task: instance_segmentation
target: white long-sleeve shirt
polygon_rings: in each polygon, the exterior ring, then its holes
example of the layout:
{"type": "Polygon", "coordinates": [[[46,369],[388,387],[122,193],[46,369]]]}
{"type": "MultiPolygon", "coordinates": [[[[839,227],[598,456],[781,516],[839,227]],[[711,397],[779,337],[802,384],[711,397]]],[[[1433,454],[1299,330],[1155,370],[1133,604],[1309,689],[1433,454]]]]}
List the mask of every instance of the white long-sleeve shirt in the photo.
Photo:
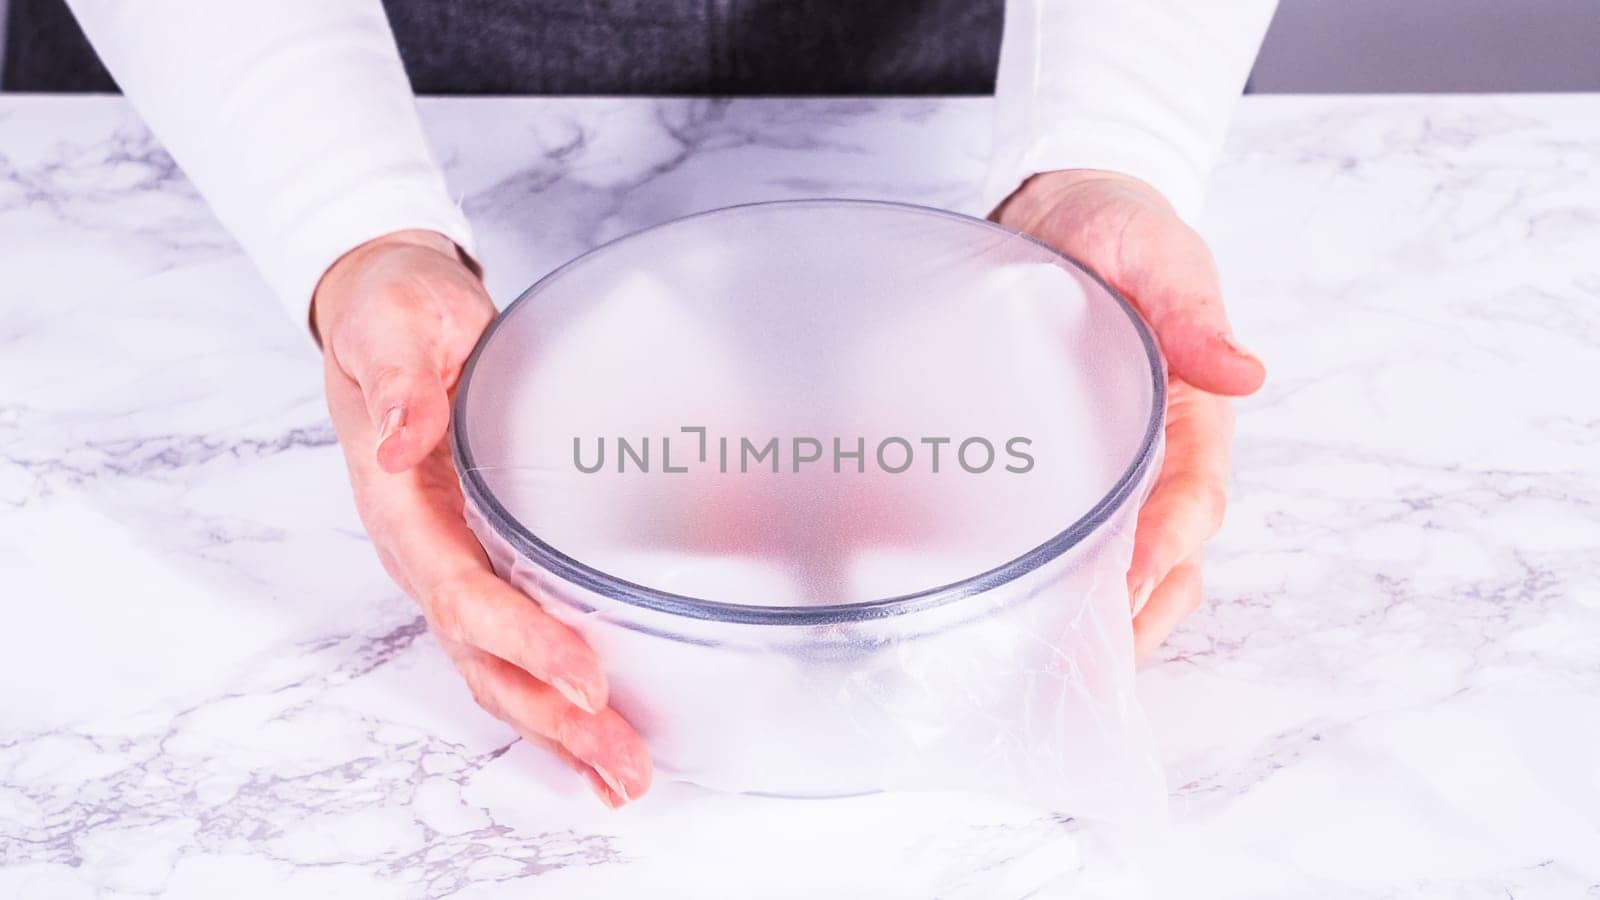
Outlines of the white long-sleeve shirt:
{"type": "MultiPolygon", "coordinates": [[[[138,0],[68,0],[76,16],[120,87],[301,323],[320,275],[344,252],[372,238],[409,227],[438,231],[472,253],[472,235],[424,141],[407,79],[380,0],[138,0]]],[[[1276,0],[1008,0],[997,86],[995,145],[983,197],[992,207],[1032,173],[1067,168],[1110,169],[1139,177],[1163,192],[1183,216],[1193,216],[1228,121],[1272,12],[1276,0]]]]}

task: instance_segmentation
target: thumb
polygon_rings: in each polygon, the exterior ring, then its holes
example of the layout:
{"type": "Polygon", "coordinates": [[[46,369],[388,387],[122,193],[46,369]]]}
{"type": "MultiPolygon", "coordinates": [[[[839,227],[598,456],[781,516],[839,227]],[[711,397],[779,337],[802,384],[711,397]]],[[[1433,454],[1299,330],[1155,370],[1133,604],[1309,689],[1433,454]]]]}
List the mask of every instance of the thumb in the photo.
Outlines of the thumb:
{"type": "Polygon", "coordinates": [[[368,242],[342,256],[324,275],[313,299],[313,319],[324,339],[328,361],[358,386],[373,434],[372,446],[379,468],[392,474],[406,471],[424,460],[443,441],[450,419],[449,394],[462,365],[496,311],[475,270],[448,238],[433,232],[400,231],[368,242]]]}
{"type": "Polygon", "coordinates": [[[367,413],[375,432],[374,446],[378,464],[385,472],[396,473],[407,470],[419,463],[443,440],[449,421],[449,399],[441,367],[429,339],[416,335],[395,335],[396,340],[371,342],[369,351],[358,351],[340,359],[347,372],[359,385],[367,413]]]}
{"type": "Polygon", "coordinates": [[[1173,373],[1201,390],[1220,395],[1241,396],[1253,393],[1260,388],[1265,378],[1264,364],[1253,354],[1238,344],[1223,313],[1220,302],[1175,304],[1165,308],[1159,301],[1150,304],[1138,303],[1150,317],[1151,324],[1173,373]]]}
{"type": "MultiPolygon", "coordinates": [[[[999,218],[1035,234],[1093,270],[1137,307],[1152,327],[1174,374],[1206,392],[1227,395],[1246,395],[1258,389],[1266,377],[1262,362],[1235,342],[1222,303],[1220,283],[1212,255],[1200,235],[1180,219],[1154,189],[1134,179],[1105,173],[1067,173],[1053,184],[1041,181],[1033,207],[1021,201],[1009,217],[1003,205],[999,218]]],[[[1014,198],[1023,201],[1032,180],[1014,198]]]]}
{"type": "Polygon", "coordinates": [[[1265,379],[1264,364],[1235,340],[1222,301],[1220,282],[1210,252],[1198,234],[1174,216],[1164,216],[1143,235],[1122,244],[1113,281],[1147,317],[1174,374],[1198,388],[1214,394],[1241,396],[1257,391],[1265,379]]]}

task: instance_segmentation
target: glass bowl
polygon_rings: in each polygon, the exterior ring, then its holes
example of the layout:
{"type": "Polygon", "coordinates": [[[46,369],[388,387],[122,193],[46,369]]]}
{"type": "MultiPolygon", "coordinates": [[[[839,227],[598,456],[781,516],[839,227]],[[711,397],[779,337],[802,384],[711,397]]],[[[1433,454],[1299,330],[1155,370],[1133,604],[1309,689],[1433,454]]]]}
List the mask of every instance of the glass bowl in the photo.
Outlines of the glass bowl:
{"type": "Polygon", "coordinates": [[[1081,266],[1042,243],[982,219],[888,202],[818,200],[745,205],[687,217],[608,243],[550,273],[513,302],[485,334],[460,379],[451,434],[469,521],[500,574],[577,631],[601,654],[616,709],[646,737],[661,773],[718,789],[790,796],[833,796],[889,789],[954,788],[1003,792],[1075,814],[1119,818],[1162,801],[1161,783],[1134,691],[1126,576],[1134,523],[1161,456],[1166,372],[1151,333],[1131,306],[1081,266]]]}

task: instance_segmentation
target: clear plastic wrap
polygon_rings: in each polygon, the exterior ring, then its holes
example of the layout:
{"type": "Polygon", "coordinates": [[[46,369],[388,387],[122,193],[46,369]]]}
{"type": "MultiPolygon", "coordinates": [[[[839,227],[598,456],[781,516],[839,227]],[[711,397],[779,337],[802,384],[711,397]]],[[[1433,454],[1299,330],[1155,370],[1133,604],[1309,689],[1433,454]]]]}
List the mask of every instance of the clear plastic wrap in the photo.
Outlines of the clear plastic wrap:
{"type": "Polygon", "coordinates": [[[975,789],[1011,795],[1072,816],[1132,822],[1160,814],[1165,792],[1134,690],[1126,575],[1137,509],[1160,462],[1165,372],[1148,330],[1125,302],[1056,251],[986,221],[886,202],[804,201],[739,207],[690,217],[610,243],[550,274],[512,305],[486,335],[463,376],[452,434],[470,522],[500,573],[585,637],[605,662],[615,707],[646,737],[662,773],[717,789],[791,796],[833,796],[891,789],[975,789]]]}

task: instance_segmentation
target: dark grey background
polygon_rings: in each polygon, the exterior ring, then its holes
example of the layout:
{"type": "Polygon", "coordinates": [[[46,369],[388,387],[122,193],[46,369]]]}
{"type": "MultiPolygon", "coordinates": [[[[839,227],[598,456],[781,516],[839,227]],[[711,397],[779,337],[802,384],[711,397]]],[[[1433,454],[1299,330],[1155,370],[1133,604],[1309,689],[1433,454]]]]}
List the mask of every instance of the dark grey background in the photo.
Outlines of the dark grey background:
{"type": "MultiPolygon", "coordinates": [[[[852,94],[991,93],[1002,22],[1003,0],[385,0],[412,84],[421,93],[627,94],[852,94]]],[[[10,90],[110,90],[114,87],[59,0],[11,0],[3,83],[10,90]]],[[[218,2],[273,2],[269,0],[214,0],[218,2]]]]}
{"type": "MultiPolygon", "coordinates": [[[[708,93],[847,94],[986,93],[992,90],[1003,0],[386,0],[413,84],[422,93],[708,93]]],[[[1600,0],[1282,0],[1249,85],[1256,92],[1600,91],[1600,0]]],[[[0,15],[0,87],[10,90],[112,90],[113,86],[59,0],[9,0],[9,14],[0,15]]]]}

